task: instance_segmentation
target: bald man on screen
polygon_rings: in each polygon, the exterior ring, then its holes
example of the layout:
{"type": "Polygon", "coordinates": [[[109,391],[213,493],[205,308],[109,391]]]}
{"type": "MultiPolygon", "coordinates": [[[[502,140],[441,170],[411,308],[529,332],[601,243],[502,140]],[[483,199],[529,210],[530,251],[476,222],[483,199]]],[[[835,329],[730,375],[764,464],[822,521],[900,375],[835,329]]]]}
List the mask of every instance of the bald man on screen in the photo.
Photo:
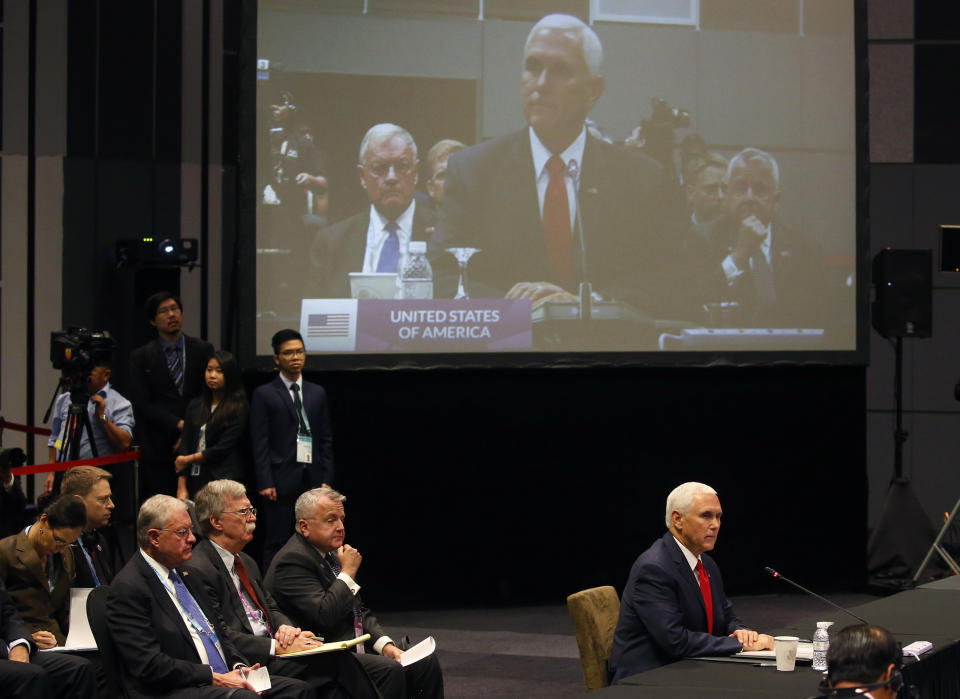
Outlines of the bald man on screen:
{"type": "Polygon", "coordinates": [[[715,547],[723,511],[715,489],[701,483],[689,482],[676,487],[667,498],[666,513],[667,533],[642,554],[633,565],[623,595],[610,658],[611,683],[616,683],[625,677],[689,657],[732,655],[743,650],[773,649],[773,637],[746,628],[734,612],[732,604],[726,598],[719,568],[707,553],[715,547]]]}

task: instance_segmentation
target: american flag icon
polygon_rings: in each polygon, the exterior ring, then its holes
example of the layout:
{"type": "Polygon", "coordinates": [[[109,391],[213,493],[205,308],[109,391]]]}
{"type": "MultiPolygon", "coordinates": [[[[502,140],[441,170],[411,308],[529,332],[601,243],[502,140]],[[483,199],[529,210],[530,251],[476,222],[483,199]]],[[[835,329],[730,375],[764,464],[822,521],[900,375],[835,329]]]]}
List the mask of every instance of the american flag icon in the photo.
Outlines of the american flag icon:
{"type": "Polygon", "coordinates": [[[308,338],[345,338],[349,336],[350,324],[350,313],[325,313],[323,314],[309,314],[307,321],[307,334],[308,338]]]}

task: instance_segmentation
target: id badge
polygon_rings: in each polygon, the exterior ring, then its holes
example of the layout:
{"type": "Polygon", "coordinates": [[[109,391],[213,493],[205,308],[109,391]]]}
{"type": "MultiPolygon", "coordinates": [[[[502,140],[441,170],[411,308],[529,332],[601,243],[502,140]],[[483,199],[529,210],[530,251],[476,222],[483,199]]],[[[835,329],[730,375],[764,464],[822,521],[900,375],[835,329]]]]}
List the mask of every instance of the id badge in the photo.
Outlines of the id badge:
{"type": "Polygon", "coordinates": [[[312,463],[312,437],[307,435],[297,435],[297,463],[312,463]]]}
{"type": "Polygon", "coordinates": [[[191,467],[190,472],[190,476],[196,477],[200,475],[201,468],[200,463],[194,463],[191,467]]]}

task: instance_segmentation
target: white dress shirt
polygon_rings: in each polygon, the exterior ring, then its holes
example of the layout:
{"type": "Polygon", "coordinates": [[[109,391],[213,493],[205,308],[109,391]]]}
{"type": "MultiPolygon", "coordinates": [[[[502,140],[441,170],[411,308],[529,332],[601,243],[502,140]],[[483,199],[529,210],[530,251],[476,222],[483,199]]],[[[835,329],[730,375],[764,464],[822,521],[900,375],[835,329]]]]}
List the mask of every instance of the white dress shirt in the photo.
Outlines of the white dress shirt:
{"type": "MultiPolygon", "coordinates": [[[[362,271],[366,273],[376,273],[382,248],[389,235],[385,229],[390,222],[381,215],[371,203],[370,210],[370,219],[368,227],[365,252],[362,271]]],[[[397,233],[399,244],[399,253],[397,265],[397,274],[402,270],[408,256],[408,249],[413,233],[413,223],[416,203],[414,199],[407,208],[395,221],[398,228],[397,233]]]]}
{"type": "MultiPolygon", "coordinates": [[[[248,603],[255,608],[256,606],[253,600],[249,598],[235,569],[235,555],[210,539],[212,545],[224,564],[238,595],[245,597],[248,603]]],[[[241,602],[254,635],[264,637],[271,637],[270,631],[266,624],[260,619],[251,615],[247,610],[247,606],[241,602]]],[[[275,639],[271,638],[270,656],[275,657],[275,639]]]]}
{"type": "MultiPolygon", "coordinates": [[[[549,182],[549,172],[546,167],[547,162],[553,154],[540,140],[532,127],[529,127],[530,141],[537,187],[539,208],[542,220],[544,202],[547,186],[549,182]]],[[[566,166],[573,160],[577,165],[578,171],[582,171],[582,163],[586,140],[586,131],[584,127],[577,137],[559,156],[566,166]]],[[[571,231],[575,230],[576,204],[577,200],[575,188],[579,186],[579,174],[576,178],[570,177],[565,177],[568,204],[570,211],[570,217],[571,231]]]]}

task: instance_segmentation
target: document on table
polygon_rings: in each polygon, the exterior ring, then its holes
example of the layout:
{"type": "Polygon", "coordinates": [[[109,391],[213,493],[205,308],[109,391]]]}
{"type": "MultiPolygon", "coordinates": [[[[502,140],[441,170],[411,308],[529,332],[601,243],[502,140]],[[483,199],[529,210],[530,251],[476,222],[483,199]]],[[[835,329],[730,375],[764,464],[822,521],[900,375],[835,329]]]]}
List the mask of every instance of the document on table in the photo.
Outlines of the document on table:
{"type": "Polygon", "coordinates": [[[400,661],[402,666],[406,667],[433,654],[436,648],[436,643],[433,637],[430,636],[423,640],[402,653],[400,661]]]}
{"type": "Polygon", "coordinates": [[[86,602],[89,594],[93,588],[71,588],[69,631],[64,645],[44,650],[56,652],[63,651],[94,651],[98,649],[91,630],[86,612],[86,602]]]}
{"type": "MultiPolygon", "coordinates": [[[[770,650],[750,651],[743,651],[736,654],[732,657],[738,657],[764,659],[769,659],[773,660],[776,658],[775,651],[771,649],[770,650]]],[[[799,642],[796,657],[798,661],[812,661],[813,655],[813,642],[799,642]]]]}

